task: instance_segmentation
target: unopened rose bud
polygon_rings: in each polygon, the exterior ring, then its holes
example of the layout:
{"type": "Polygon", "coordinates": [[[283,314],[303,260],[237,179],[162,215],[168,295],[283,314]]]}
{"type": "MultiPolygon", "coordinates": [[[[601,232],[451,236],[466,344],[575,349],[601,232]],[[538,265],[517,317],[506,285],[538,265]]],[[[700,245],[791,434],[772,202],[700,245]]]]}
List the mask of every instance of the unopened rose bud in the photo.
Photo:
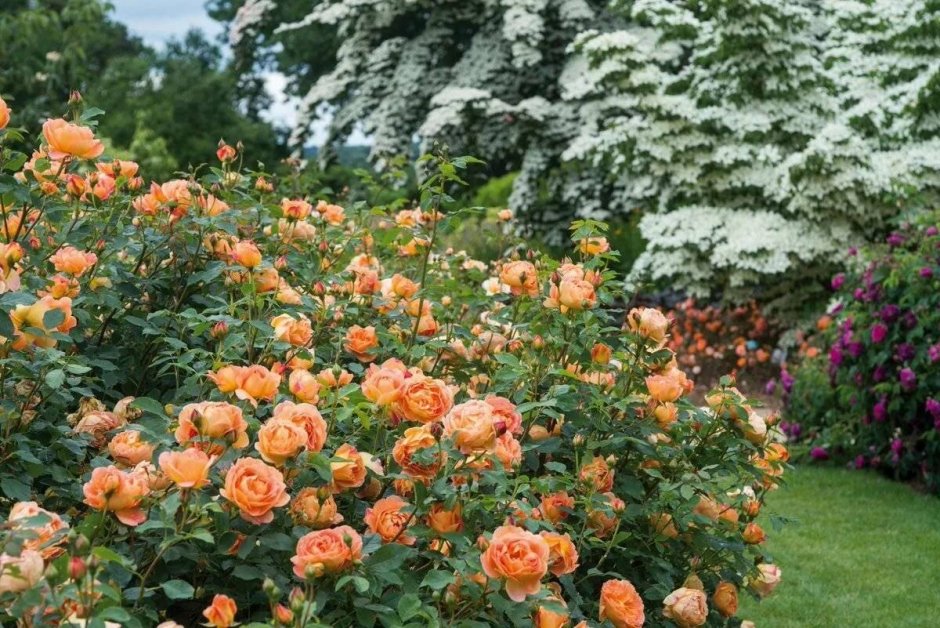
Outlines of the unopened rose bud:
{"type": "Polygon", "coordinates": [[[82,103],[83,99],[81,93],[77,90],[71,90],[69,98],[68,105],[73,106],[82,103]]]}
{"type": "Polygon", "coordinates": [[[278,623],[287,626],[293,625],[294,617],[294,613],[287,607],[282,604],[278,604],[275,609],[275,618],[278,623]]]}
{"type": "Polygon", "coordinates": [[[583,446],[585,442],[585,438],[583,434],[578,434],[574,436],[572,442],[574,447],[579,447],[583,446]]]}
{"type": "Polygon", "coordinates": [[[279,270],[283,269],[287,267],[287,261],[286,257],[282,255],[276,259],[275,264],[275,268],[279,269],[279,270]]]}
{"type": "Polygon", "coordinates": [[[220,140],[216,154],[219,160],[224,163],[227,163],[231,161],[236,157],[237,153],[235,148],[225,143],[224,140],[220,140]]]}
{"type": "Polygon", "coordinates": [[[81,176],[74,174],[69,174],[66,178],[66,191],[71,197],[78,198],[85,194],[87,187],[86,180],[81,176]]]}
{"type": "Polygon", "coordinates": [[[324,253],[328,252],[329,250],[329,245],[326,241],[321,241],[318,247],[319,252],[324,253]]]}
{"type": "Polygon", "coordinates": [[[72,580],[79,581],[84,577],[87,571],[87,566],[84,560],[78,556],[74,556],[70,559],[68,567],[69,575],[72,580]]]}
{"type": "Polygon", "coordinates": [[[281,593],[276,584],[271,578],[265,578],[262,585],[262,589],[268,597],[272,599],[276,599],[280,597],[281,593]]]}
{"type": "Polygon", "coordinates": [[[435,421],[435,422],[431,424],[429,429],[431,433],[435,439],[439,439],[443,432],[443,425],[439,421],[435,421]]]}
{"type": "Polygon", "coordinates": [[[603,343],[596,343],[592,349],[591,356],[592,361],[601,365],[605,365],[609,363],[612,355],[611,347],[603,343]]]}
{"type": "Polygon", "coordinates": [[[219,321],[213,325],[210,333],[211,337],[218,340],[224,337],[228,334],[229,330],[228,324],[224,321],[219,321]]]}
{"type": "Polygon", "coordinates": [[[683,584],[683,587],[691,589],[695,589],[700,591],[704,591],[704,585],[700,578],[694,573],[691,573],[686,579],[683,584]]]}
{"type": "Polygon", "coordinates": [[[307,600],[304,591],[299,587],[294,587],[289,595],[290,608],[296,613],[297,613],[303,610],[303,606],[307,600]]]}

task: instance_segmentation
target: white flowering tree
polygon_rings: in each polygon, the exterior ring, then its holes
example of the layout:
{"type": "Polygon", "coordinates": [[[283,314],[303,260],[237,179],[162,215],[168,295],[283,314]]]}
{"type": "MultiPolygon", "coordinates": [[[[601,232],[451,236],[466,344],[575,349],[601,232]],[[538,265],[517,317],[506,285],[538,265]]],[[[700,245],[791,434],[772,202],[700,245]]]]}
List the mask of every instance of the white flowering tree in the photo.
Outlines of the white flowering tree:
{"type": "Polygon", "coordinates": [[[312,122],[328,108],[333,115],[327,144],[339,143],[357,126],[373,138],[372,157],[376,162],[440,138],[458,150],[486,156],[494,174],[518,169],[510,202],[533,227],[557,236],[573,217],[613,219],[639,209],[647,249],[635,266],[634,279],[662,282],[697,294],[720,292],[730,298],[754,294],[798,304],[836,268],[848,245],[879,234],[898,209],[898,198],[913,190],[932,196],[937,188],[940,159],[936,136],[940,120],[940,10],[932,0],[627,0],[612,3],[581,0],[218,0],[233,17],[229,35],[236,50],[269,49],[292,77],[304,111],[292,141],[300,147],[312,122]],[[302,64],[304,44],[312,51],[302,64]]]}

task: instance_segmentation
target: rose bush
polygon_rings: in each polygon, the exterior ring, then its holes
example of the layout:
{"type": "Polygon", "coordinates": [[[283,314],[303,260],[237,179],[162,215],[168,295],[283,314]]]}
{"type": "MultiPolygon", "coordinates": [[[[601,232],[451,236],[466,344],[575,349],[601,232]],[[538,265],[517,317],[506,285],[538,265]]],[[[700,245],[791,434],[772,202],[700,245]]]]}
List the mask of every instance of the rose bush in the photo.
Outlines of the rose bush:
{"type": "Polygon", "coordinates": [[[824,348],[822,357],[803,360],[793,372],[783,371],[788,430],[807,441],[813,458],[849,461],[857,468],[873,467],[901,480],[915,480],[936,493],[940,488],[940,409],[940,294],[937,281],[940,270],[940,214],[929,212],[891,234],[885,243],[854,252],[859,263],[853,270],[837,275],[832,282],[838,301],[832,312],[820,321],[814,342],[824,348]]]}
{"type": "Polygon", "coordinates": [[[753,521],[783,471],[787,450],[770,442],[769,429],[726,378],[700,409],[684,399],[691,386],[668,348],[668,321],[655,309],[624,310],[600,223],[574,224],[575,258],[557,261],[514,242],[504,257],[489,265],[438,245],[439,229],[463,211],[444,211],[472,158],[425,157],[420,199],[382,204],[348,198],[343,206],[323,199],[297,173],[281,178],[240,169],[236,147],[220,146],[218,164],[181,179],[145,185],[134,164],[100,157],[93,131],[95,112],[73,112],[71,120],[53,121],[32,157],[3,148],[0,199],[3,217],[0,336],[2,544],[2,621],[26,625],[333,625],[733,625],[739,589],[766,596],[780,580],[753,521]]]}

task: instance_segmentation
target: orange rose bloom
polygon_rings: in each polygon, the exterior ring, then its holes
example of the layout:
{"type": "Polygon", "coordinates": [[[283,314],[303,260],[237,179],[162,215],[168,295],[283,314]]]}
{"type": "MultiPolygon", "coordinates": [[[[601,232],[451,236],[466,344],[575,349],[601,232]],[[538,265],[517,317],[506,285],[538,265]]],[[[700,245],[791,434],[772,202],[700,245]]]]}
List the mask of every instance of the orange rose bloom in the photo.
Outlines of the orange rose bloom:
{"type": "MultiPolygon", "coordinates": [[[[536,610],[533,616],[533,624],[534,628],[564,628],[569,625],[569,614],[558,612],[551,610],[545,606],[539,606],[536,610]]],[[[553,598],[552,601],[561,605],[566,606],[562,599],[553,598]]]]}
{"type": "Polygon", "coordinates": [[[669,326],[669,320],[658,310],[654,308],[634,308],[629,313],[627,319],[627,323],[630,330],[653,341],[658,344],[663,342],[669,326]]]}
{"type": "Polygon", "coordinates": [[[369,362],[375,359],[377,357],[369,351],[378,347],[378,340],[374,326],[362,327],[355,324],[346,331],[344,348],[362,362],[369,362]]]}
{"type": "Polygon", "coordinates": [[[58,514],[42,508],[35,502],[18,502],[11,508],[8,519],[8,524],[15,530],[29,530],[32,538],[24,539],[23,544],[24,550],[32,550],[40,552],[44,559],[51,559],[61,554],[65,550],[60,546],[67,541],[65,534],[69,527],[58,514]],[[38,521],[41,516],[46,521],[38,521]]]}
{"type": "Polygon", "coordinates": [[[223,594],[216,594],[213,599],[212,604],[203,611],[203,615],[206,619],[209,626],[216,628],[229,628],[235,624],[235,616],[237,612],[237,606],[234,600],[223,594]]]}
{"type": "Polygon", "coordinates": [[[364,521],[372,532],[380,536],[385,543],[395,542],[405,545],[413,545],[416,539],[405,532],[413,518],[412,512],[402,512],[402,508],[410,508],[410,505],[397,495],[377,500],[374,505],[366,510],[364,521]]]}
{"type": "Polygon", "coordinates": [[[697,589],[682,587],[669,594],[663,601],[664,608],[663,612],[664,616],[671,619],[681,628],[692,628],[706,623],[708,614],[707,600],[704,592],[697,589]]]}
{"type": "Polygon", "coordinates": [[[523,433],[522,418],[521,414],[517,412],[515,404],[506,398],[494,395],[489,395],[483,400],[492,407],[495,420],[504,422],[506,431],[519,436],[523,433]]]}
{"type": "Polygon", "coordinates": [[[342,444],[334,453],[333,457],[341,460],[330,463],[332,474],[331,488],[335,494],[362,486],[366,477],[366,468],[364,459],[355,447],[349,444],[342,444]]]}
{"type": "Polygon", "coordinates": [[[215,461],[216,457],[211,457],[202,450],[195,448],[191,448],[176,452],[162,452],[158,459],[159,466],[168,479],[181,488],[200,488],[209,483],[208,474],[211,466],[215,461]]]}
{"type": "Polygon", "coordinates": [[[441,380],[426,377],[422,375],[414,375],[406,380],[398,400],[394,403],[393,408],[394,414],[404,420],[428,423],[440,420],[453,408],[453,394],[447,384],[441,380]]]}
{"type": "Polygon", "coordinates": [[[534,265],[526,261],[513,261],[504,265],[501,270],[499,278],[502,283],[509,286],[513,295],[520,295],[524,294],[531,297],[538,296],[539,290],[537,272],[534,265]]]}
{"type": "Polygon", "coordinates": [[[453,533],[461,532],[464,528],[464,522],[462,518],[462,507],[459,502],[455,504],[453,509],[447,510],[443,504],[437,503],[432,505],[427,516],[427,525],[436,532],[440,534],[453,533]]]}
{"type": "Polygon", "coordinates": [[[300,315],[296,319],[289,314],[282,314],[272,319],[270,323],[274,329],[275,338],[280,341],[289,343],[294,346],[305,346],[312,340],[312,328],[310,320],[305,315],[300,315]]]}
{"type": "Polygon", "coordinates": [[[266,462],[279,466],[283,465],[286,461],[297,456],[305,448],[307,440],[307,433],[303,428],[288,420],[275,418],[271,418],[261,427],[258,433],[255,448],[266,462]]]}
{"type": "Polygon", "coordinates": [[[93,411],[86,414],[82,417],[73,429],[73,433],[85,433],[91,435],[92,439],[92,445],[99,448],[104,446],[107,441],[107,432],[115,429],[126,424],[126,420],[112,412],[100,411],[93,411]]]}
{"type": "Polygon", "coordinates": [[[20,351],[33,345],[44,348],[54,347],[57,343],[55,339],[47,335],[35,335],[30,331],[25,331],[28,327],[49,332],[55,330],[66,334],[77,325],[77,320],[72,314],[71,307],[72,303],[70,298],[66,297],[56,299],[50,296],[45,296],[30,305],[17,305],[9,314],[15,330],[15,338],[11,348],[20,351]],[[45,315],[56,308],[64,313],[64,320],[58,325],[52,329],[46,329],[44,322],[45,315]]]}
{"type": "Polygon", "coordinates": [[[676,401],[684,393],[684,382],[678,377],[673,375],[671,371],[669,373],[648,376],[645,381],[650,395],[653,399],[663,403],[676,401]]]}
{"type": "Polygon", "coordinates": [[[272,401],[277,393],[281,378],[278,374],[272,372],[263,366],[259,365],[252,365],[243,370],[239,383],[239,388],[234,392],[238,398],[256,404],[258,400],[272,401]]]}
{"type": "Polygon", "coordinates": [[[13,556],[6,554],[0,554],[0,593],[18,593],[34,586],[41,580],[45,567],[43,557],[37,550],[23,549],[19,556],[13,556]]]}
{"type": "Polygon", "coordinates": [[[104,152],[104,146],[101,141],[95,139],[93,131],[89,128],[70,123],[61,118],[47,120],[43,125],[43,135],[49,147],[49,157],[54,160],[61,160],[71,156],[83,159],[95,159],[104,152]]]}
{"type": "Polygon", "coordinates": [[[768,597],[779,584],[782,578],[782,570],[776,565],[772,564],[762,563],[757,566],[757,575],[750,577],[748,583],[751,589],[761,597],[768,597]]]}
{"type": "Polygon", "coordinates": [[[751,522],[747,524],[743,533],[743,540],[748,544],[758,544],[762,543],[766,540],[766,536],[762,528],[758,524],[751,522]]]}
{"type": "Polygon", "coordinates": [[[604,237],[591,237],[589,238],[585,238],[579,241],[579,251],[583,254],[592,256],[604,253],[610,250],[610,246],[608,240],[604,237]]]}
{"type": "Polygon", "coordinates": [[[255,268],[261,264],[262,260],[262,255],[259,249],[253,242],[247,241],[239,241],[232,247],[231,254],[231,260],[237,264],[249,269],[255,268]]]}
{"type": "Polygon", "coordinates": [[[321,451],[326,441],[328,426],[316,407],[309,403],[296,404],[290,401],[284,401],[275,406],[271,419],[285,420],[303,429],[306,436],[305,447],[310,452],[317,453],[321,451]]]}
{"type": "Polygon", "coordinates": [[[593,307],[596,303],[596,297],[594,285],[583,279],[564,278],[558,285],[558,291],[557,300],[560,306],[561,311],[565,312],[570,309],[576,311],[593,307]]]}
{"type": "Polygon", "coordinates": [[[444,436],[451,439],[458,448],[465,454],[488,452],[493,452],[495,448],[497,435],[492,407],[484,401],[476,400],[470,400],[452,408],[443,419],[444,436]]]}
{"type": "Polygon", "coordinates": [[[88,252],[82,252],[71,246],[64,246],[48,259],[53,263],[53,265],[56,271],[66,273],[78,277],[82,275],[97,262],[97,257],[94,253],[88,252]]]}
{"type": "Polygon", "coordinates": [[[549,569],[554,575],[559,576],[566,574],[572,573],[578,568],[578,554],[569,534],[561,534],[543,531],[539,534],[547,543],[550,550],[549,565],[549,569]]]}
{"type": "Polygon", "coordinates": [[[343,387],[351,382],[353,378],[352,374],[345,370],[339,370],[338,375],[333,369],[327,368],[317,373],[316,378],[317,382],[323,387],[331,389],[343,387]]]}
{"type": "Polygon", "coordinates": [[[132,467],[143,461],[150,461],[156,447],[142,439],[140,430],[128,430],[117,434],[111,439],[108,447],[109,453],[116,462],[127,467],[132,467]]]}
{"type": "Polygon", "coordinates": [[[281,472],[258,459],[250,458],[239,458],[225,475],[225,487],[220,491],[220,495],[238,507],[242,518],[251,523],[258,524],[270,523],[274,519],[273,509],[287,504],[290,499],[286,491],[286,486],[281,472]]]}
{"type": "Polygon", "coordinates": [[[579,476],[582,481],[593,485],[596,492],[607,492],[612,490],[614,479],[614,471],[611,470],[605,459],[599,456],[595,456],[588,464],[583,465],[580,471],[579,476]]]}
{"type": "Polygon", "coordinates": [[[90,480],[83,485],[84,503],[96,510],[113,512],[122,523],[129,526],[136,526],[146,521],[146,515],[140,506],[143,499],[151,491],[142,475],[122,471],[114,466],[94,468],[90,480]]]}
{"type": "Polygon", "coordinates": [[[521,444],[510,432],[505,432],[497,437],[494,454],[501,463],[505,471],[510,472],[521,464],[522,460],[522,453],[521,444]]]}
{"type": "Polygon", "coordinates": [[[284,198],[281,202],[281,209],[284,217],[293,220],[301,220],[307,218],[310,214],[313,208],[311,204],[304,200],[300,199],[290,199],[284,198]]]}
{"type": "Polygon", "coordinates": [[[360,535],[348,525],[311,532],[300,538],[296,547],[295,556],[291,558],[294,573],[298,578],[319,577],[326,573],[335,573],[347,570],[360,560],[362,555],[362,540],[360,535]]]}
{"type": "Polygon", "coordinates": [[[602,496],[605,503],[603,507],[590,510],[588,514],[588,523],[598,537],[603,538],[612,533],[616,527],[619,519],[619,513],[623,511],[626,505],[624,501],[611,492],[605,492],[602,496]]]}
{"type": "Polygon", "coordinates": [[[712,601],[715,607],[721,615],[727,618],[735,615],[738,608],[738,591],[736,586],[732,582],[723,581],[718,584],[712,597],[712,601]]]}
{"type": "Polygon", "coordinates": [[[437,450],[438,442],[427,425],[423,425],[406,429],[403,435],[395,443],[392,454],[394,459],[404,472],[415,478],[429,480],[435,476],[446,459],[446,453],[442,452],[437,453],[429,463],[420,463],[413,460],[416,453],[432,448],[437,450]]]}
{"type": "Polygon", "coordinates": [[[373,364],[367,370],[361,386],[364,396],[372,402],[380,406],[389,406],[398,400],[405,385],[405,376],[402,371],[373,364]]]}
{"type": "Polygon", "coordinates": [[[316,404],[319,400],[319,393],[321,385],[315,376],[307,370],[299,369],[291,372],[288,381],[288,387],[291,394],[300,401],[307,403],[316,404]]]}
{"type": "Polygon", "coordinates": [[[617,628],[642,628],[645,621],[644,606],[642,599],[637,592],[632,583],[627,580],[608,580],[602,585],[599,604],[599,619],[609,621],[617,628]]]}
{"type": "Polygon", "coordinates": [[[179,444],[186,445],[192,442],[197,447],[205,450],[210,453],[220,453],[224,448],[221,444],[206,441],[223,441],[237,449],[244,448],[250,442],[247,433],[248,423],[244,420],[241,408],[225,402],[202,402],[185,405],[179,414],[179,425],[175,432],[175,438],[179,444]]]}
{"type": "Polygon", "coordinates": [[[0,130],[1,130],[7,127],[10,121],[11,114],[11,110],[8,106],[6,102],[0,97],[0,130]]]}
{"type": "Polygon", "coordinates": [[[516,526],[501,526],[494,531],[491,541],[481,558],[482,568],[488,577],[504,581],[508,597],[515,602],[523,602],[527,595],[535,595],[541,590],[541,579],[547,574],[550,555],[549,544],[541,537],[516,526]]]}
{"type": "Polygon", "coordinates": [[[329,490],[325,488],[321,489],[306,487],[295,496],[290,505],[290,514],[296,523],[316,529],[320,529],[339,524],[343,521],[343,516],[337,513],[337,506],[329,490]]]}
{"type": "Polygon", "coordinates": [[[552,523],[556,524],[566,519],[575,505],[575,500],[564,491],[551,494],[542,497],[539,508],[543,518],[552,523]]]}

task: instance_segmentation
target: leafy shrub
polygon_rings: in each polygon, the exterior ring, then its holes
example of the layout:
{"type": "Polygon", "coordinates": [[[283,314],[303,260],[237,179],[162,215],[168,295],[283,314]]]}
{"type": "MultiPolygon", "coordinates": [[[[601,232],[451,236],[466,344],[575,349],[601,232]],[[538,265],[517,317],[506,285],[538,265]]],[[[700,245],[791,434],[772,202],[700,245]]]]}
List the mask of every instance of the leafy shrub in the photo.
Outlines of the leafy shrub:
{"type": "Polygon", "coordinates": [[[832,279],[839,299],[831,324],[822,325],[821,338],[828,350],[828,359],[805,360],[795,373],[788,395],[787,420],[796,423],[814,446],[815,458],[837,457],[851,459],[856,467],[875,467],[899,479],[923,481],[930,490],[937,491],[940,462],[940,371],[936,366],[940,356],[940,300],[937,277],[940,245],[937,224],[939,215],[934,211],[892,233],[885,243],[862,250],[857,268],[832,279]]]}
{"type": "Polygon", "coordinates": [[[733,625],[739,587],[767,596],[781,576],[761,547],[765,533],[753,522],[788,456],[726,380],[700,409],[683,398],[690,385],[666,347],[667,319],[651,308],[625,314],[601,223],[583,222],[572,228],[578,263],[537,254],[485,263],[439,249],[438,236],[461,212],[443,213],[472,158],[423,157],[427,177],[414,204],[402,198],[388,204],[307,202],[297,180],[237,171],[236,149],[219,146],[220,164],[192,177],[144,187],[133,162],[104,161],[89,116],[48,122],[42,147],[31,159],[4,148],[0,192],[4,218],[2,320],[0,471],[3,511],[0,593],[3,621],[34,625],[113,622],[122,625],[232,625],[236,618],[247,626],[403,625],[598,625],[733,625]]]}

